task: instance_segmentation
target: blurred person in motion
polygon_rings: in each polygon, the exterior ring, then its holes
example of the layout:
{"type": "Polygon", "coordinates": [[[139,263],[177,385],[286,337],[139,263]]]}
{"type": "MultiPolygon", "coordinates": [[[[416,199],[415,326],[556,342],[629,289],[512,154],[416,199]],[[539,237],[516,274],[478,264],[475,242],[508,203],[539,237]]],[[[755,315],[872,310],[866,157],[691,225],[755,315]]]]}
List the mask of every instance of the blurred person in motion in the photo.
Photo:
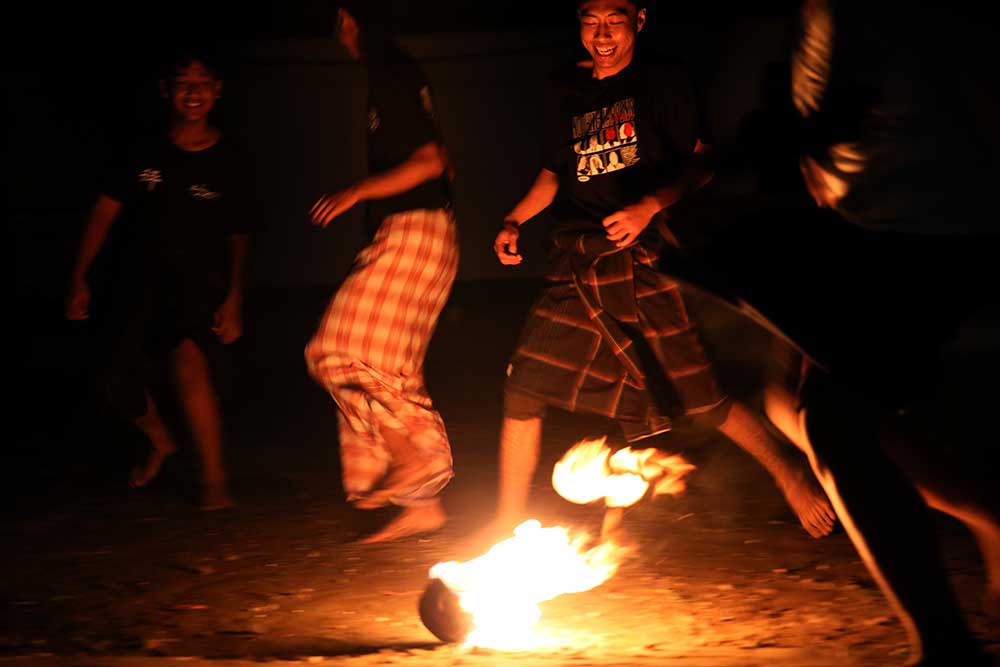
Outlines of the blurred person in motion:
{"type": "Polygon", "coordinates": [[[364,543],[389,541],[438,530],[447,519],[439,494],[453,476],[451,448],[441,415],[435,410],[424,383],[423,366],[427,348],[456,275],[459,256],[455,221],[451,209],[449,160],[436,123],[430,86],[418,65],[399,49],[366,2],[338,4],[335,34],[338,44],[368,72],[368,177],[337,192],[320,197],[309,212],[313,224],[325,228],[358,203],[365,202],[370,243],[358,254],[349,276],[335,294],[304,353],[310,376],[331,394],[338,408],[338,429],[344,488],[349,502],[362,510],[394,505],[402,510],[380,530],[360,540],[364,543]]]}

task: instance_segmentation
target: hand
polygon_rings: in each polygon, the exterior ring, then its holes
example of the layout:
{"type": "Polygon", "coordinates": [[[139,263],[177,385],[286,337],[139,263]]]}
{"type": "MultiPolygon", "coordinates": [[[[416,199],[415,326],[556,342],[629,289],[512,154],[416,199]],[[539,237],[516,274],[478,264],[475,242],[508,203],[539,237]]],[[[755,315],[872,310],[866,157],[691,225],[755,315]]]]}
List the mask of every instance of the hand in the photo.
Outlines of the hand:
{"type": "Polygon", "coordinates": [[[522,263],[523,257],[518,253],[517,242],[519,235],[518,225],[513,222],[505,222],[503,227],[496,237],[494,244],[494,250],[502,264],[507,265],[516,265],[522,263]]]}
{"type": "Polygon", "coordinates": [[[74,321],[85,320],[89,318],[89,304],[91,297],[91,292],[89,286],[85,280],[79,280],[72,283],[68,293],[65,305],[65,317],[69,320],[74,321]]]}
{"type": "Polygon", "coordinates": [[[351,208],[360,201],[357,189],[353,186],[338,192],[320,197],[310,210],[310,217],[312,224],[325,228],[331,221],[351,208]]]}
{"type": "Polygon", "coordinates": [[[847,190],[846,182],[825,169],[811,157],[805,156],[800,161],[800,167],[807,189],[818,207],[834,207],[847,190]]]}
{"type": "Polygon", "coordinates": [[[233,298],[227,298],[214,313],[214,325],[211,329],[218,337],[223,344],[229,344],[239,339],[242,335],[243,331],[241,307],[239,301],[233,298]]]}
{"type": "Polygon", "coordinates": [[[601,223],[605,227],[607,238],[620,248],[627,246],[635,242],[639,235],[650,223],[657,210],[654,210],[653,205],[644,202],[640,202],[626,207],[604,218],[601,223]]]}

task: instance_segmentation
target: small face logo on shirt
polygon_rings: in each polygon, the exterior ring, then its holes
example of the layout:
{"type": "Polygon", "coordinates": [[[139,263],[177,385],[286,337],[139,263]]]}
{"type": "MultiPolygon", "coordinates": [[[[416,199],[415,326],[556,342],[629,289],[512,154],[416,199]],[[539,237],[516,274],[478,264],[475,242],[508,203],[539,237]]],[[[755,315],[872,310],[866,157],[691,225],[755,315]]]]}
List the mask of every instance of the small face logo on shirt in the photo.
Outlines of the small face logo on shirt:
{"type": "Polygon", "coordinates": [[[138,177],[138,181],[146,184],[147,191],[153,191],[157,184],[162,183],[162,174],[161,170],[153,168],[147,168],[139,172],[138,177]]]}
{"type": "Polygon", "coordinates": [[[368,132],[373,133],[377,130],[380,124],[380,118],[377,107],[371,107],[368,112],[368,132]]]}
{"type": "Polygon", "coordinates": [[[219,193],[213,191],[203,184],[196,184],[190,186],[189,190],[193,198],[203,200],[210,200],[215,199],[221,196],[219,193]]]}

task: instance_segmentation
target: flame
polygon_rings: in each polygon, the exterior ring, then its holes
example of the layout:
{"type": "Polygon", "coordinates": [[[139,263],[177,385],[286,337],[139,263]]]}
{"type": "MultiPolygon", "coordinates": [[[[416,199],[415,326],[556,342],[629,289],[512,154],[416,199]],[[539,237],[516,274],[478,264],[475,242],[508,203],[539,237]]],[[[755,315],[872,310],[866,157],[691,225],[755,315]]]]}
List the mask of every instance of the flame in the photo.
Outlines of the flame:
{"type": "Polygon", "coordinates": [[[436,564],[430,571],[431,578],[439,578],[458,595],[462,608],[472,615],[473,630],[466,639],[466,644],[508,650],[521,650],[537,647],[547,642],[533,631],[541,615],[538,604],[563,594],[582,592],[596,587],[614,575],[627,549],[607,541],[585,551],[586,535],[571,538],[567,529],[561,526],[542,527],[539,521],[531,519],[514,529],[514,536],[494,545],[486,554],[466,562],[450,561],[436,564]]]}
{"type": "Polygon", "coordinates": [[[626,507],[632,505],[645,496],[652,485],[652,496],[665,493],[678,494],[685,490],[684,476],[696,468],[680,455],[668,455],[654,448],[636,450],[626,447],[613,454],[603,438],[580,441],[569,450],[554,467],[552,479],[553,488],[564,498],[578,504],[586,504],[603,499],[608,507],[626,507]]]}

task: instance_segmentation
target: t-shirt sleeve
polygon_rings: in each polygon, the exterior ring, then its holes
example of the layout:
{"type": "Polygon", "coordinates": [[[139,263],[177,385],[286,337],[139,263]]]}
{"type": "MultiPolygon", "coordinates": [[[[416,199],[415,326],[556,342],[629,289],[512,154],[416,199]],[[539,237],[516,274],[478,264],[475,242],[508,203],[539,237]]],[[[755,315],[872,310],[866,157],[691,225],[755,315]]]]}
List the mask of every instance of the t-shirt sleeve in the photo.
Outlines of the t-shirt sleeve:
{"type": "Polygon", "coordinates": [[[238,148],[230,151],[227,168],[229,181],[227,191],[228,203],[225,222],[226,234],[231,235],[248,235],[258,231],[260,220],[259,207],[255,206],[255,196],[258,191],[254,172],[251,168],[252,162],[246,152],[238,148]]]}
{"type": "Polygon", "coordinates": [[[569,157],[567,153],[567,130],[562,121],[561,115],[561,73],[556,73],[548,77],[544,85],[542,109],[542,166],[546,169],[559,175],[563,174],[569,157]]]}
{"type": "Polygon", "coordinates": [[[436,122],[433,94],[430,84],[417,64],[412,62],[405,62],[395,66],[387,82],[387,88],[381,92],[388,97],[387,103],[382,105],[383,117],[380,122],[384,124],[386,132],[391,134],[392,139],[401,150],[408,153],[428,143],[442,140],[436,122]]]}
{"type": "Polygon", "coordinates": [[[104,166],[98,183],[99,192],[123,204],[130,204],[135,200],[136,192],[136,184],[138,177],[135,156],[128,151],[120,150],[108,160],[104,166]]]}
{"type": "Polygon", "coordinates": [[[679,157],[685,157],[693,154],[698,141],[701,137],[701,117],[692,84],[686,72],[678,68],[672,68],[662,73],[662,86],[657,87],[662,93],[659,103],[659,121],[666,148],[679,157]]]}

